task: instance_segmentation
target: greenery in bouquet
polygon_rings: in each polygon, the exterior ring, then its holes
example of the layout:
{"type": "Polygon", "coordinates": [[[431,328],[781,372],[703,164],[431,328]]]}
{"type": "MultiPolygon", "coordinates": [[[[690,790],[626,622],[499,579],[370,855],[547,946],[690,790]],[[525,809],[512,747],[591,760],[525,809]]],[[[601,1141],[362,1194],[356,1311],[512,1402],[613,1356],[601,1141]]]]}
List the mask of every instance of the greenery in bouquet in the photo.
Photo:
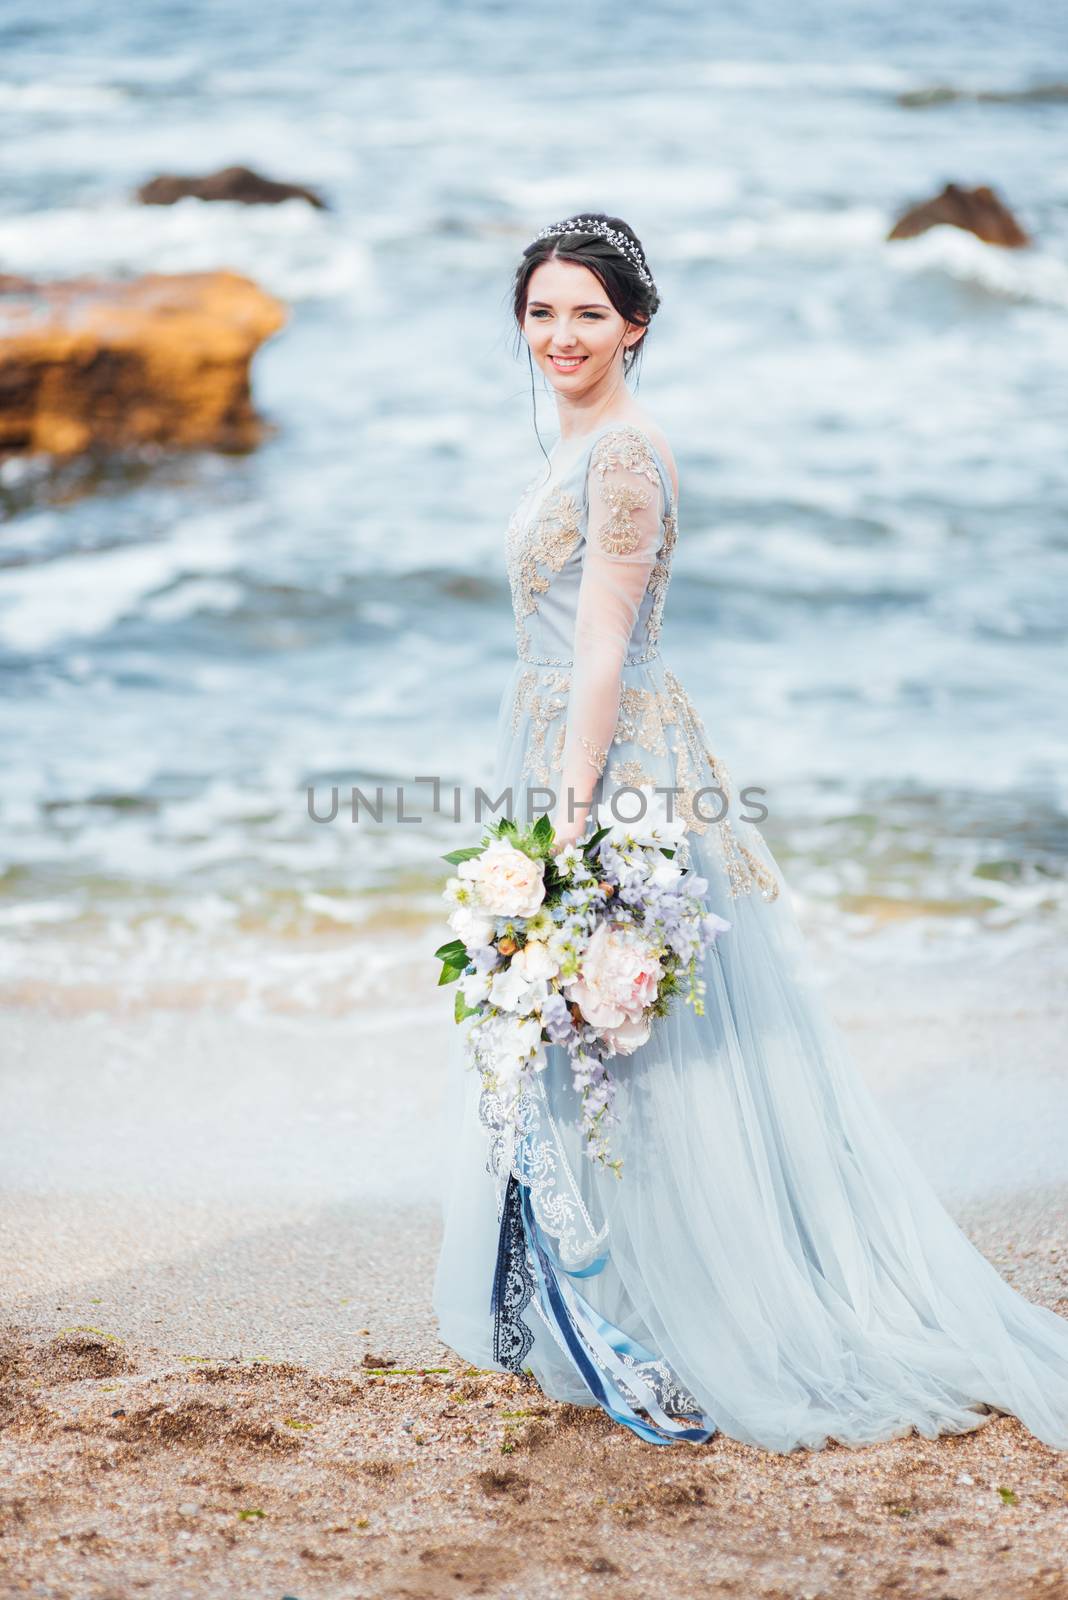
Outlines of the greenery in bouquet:
{"type": "Polygon", "coordinates": [[[707,949],[731,924],[704,907],[707,881],[686,866],[684,824],[667,818],[664,798],[647,785],[644,817],[596,827],[589,838],[554,851],[555,832],[547,815],[524,828],[506,817],[487,829],[481,844],[453,851],[443,858],[458,868],[443,890],[455,938],[434,952],[443,964],[439,984],[460,983],[453,1010],[457,1024],[473,1017],[467,1044],[487,1090],[497,1095],[515,1134],[520,1098],[548,1063],[546,1046],[559,1045],[568,1052],[587,1155],[620,1177],[623,1163],[611,1155],[608,1130],[614,1120],[614,1081],[606,1063],[615,1056],[629,1056],[649,1040],[656,1019],[666,1015],[678,994],[703,1015],[705,984],[697,968],[707,949]]]}

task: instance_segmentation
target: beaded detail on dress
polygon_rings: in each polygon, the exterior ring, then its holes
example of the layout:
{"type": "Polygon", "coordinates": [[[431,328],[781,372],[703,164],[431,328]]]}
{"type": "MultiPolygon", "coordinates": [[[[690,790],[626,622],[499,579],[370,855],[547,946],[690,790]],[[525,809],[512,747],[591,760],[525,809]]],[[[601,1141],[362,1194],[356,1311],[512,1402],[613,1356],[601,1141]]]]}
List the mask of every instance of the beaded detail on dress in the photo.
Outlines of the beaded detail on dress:
{"type": "Polygon", "coordinates": [[[510,719],[511,733],[523,743],[516,778],[552,788],[574,780],[563,774],[577,679],[572,649],[587,550],[605,560],[634,566],[648,549],[648,577],[622,663],[618,710],[613,724],[606,714],[594,730],[576,710],[575,755],[568,773],[594,769],[601,801],[606,783],[613,789],[668,785],[674,789],[673,805],[688,831],[715,839],[731,898],[757,891],[766,902],[779,896],[777,878],[761,858],[762,837],[752,823],[733,812],[733,786],[724,762],[714,754],[694,705],[675,675],[660,661],[659,640],[679,527],[671,479],[644,432],[629,424],[615,424],[600,433],[567,472],[532,501],[537,479],[528,487],[508,526],[507,548],[520,670],[514,687],[510,719]],[[599,512],[595,522],[589,512],[594,489],[599,512]],[[662,508],[659,543],[655,545],[657,507],[662,508]],[[637,679],[624,669],[648,667],[637,679]]]}

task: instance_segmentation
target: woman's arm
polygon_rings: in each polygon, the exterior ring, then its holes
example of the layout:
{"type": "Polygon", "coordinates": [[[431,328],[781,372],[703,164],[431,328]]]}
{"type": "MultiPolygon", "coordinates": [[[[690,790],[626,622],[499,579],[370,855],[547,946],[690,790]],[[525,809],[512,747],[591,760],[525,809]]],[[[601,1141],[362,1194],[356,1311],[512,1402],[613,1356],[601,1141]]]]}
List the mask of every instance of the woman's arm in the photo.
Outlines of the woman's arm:
{"type": "Polygon", "coordinates": [[[626,431],[603,435],[592,451],[589,465],[587,525],[574,635],[572,677],[557,806],[553,817],[558,849],[585,833],[591,799],[606,762],[615,732],[621,695],[621,669],[663,536],[664,488],[652,454],[644,440],[626,431]],[[569,816],[569,791],[574,801],[569,816]]]}

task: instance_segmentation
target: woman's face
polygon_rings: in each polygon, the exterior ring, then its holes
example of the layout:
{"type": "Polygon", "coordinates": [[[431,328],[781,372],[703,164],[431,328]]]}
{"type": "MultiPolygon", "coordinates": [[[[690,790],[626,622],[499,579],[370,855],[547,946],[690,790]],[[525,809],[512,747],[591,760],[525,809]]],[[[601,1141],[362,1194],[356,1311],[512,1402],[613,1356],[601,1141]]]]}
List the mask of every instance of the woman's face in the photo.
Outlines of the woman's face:
{"type": "Polygon", "coordinates": [[[628,323],[613,307],[600,280],[589,269],[578,264],[553,258],[540,264],[530,276],[523,331],[533,356],[559,395],[572,400],[600,390],[621,377],[624,350],[642,334],[638,325],[628,323]]]}

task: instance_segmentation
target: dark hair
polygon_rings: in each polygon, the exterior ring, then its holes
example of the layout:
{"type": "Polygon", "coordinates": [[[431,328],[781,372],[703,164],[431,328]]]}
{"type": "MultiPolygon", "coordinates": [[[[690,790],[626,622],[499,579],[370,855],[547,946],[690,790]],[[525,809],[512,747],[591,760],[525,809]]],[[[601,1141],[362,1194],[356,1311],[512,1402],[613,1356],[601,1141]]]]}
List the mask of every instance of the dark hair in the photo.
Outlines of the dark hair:
{"type": "MultiPolygon", "coordinates": [[[[644,283],[634,263],[608,240],[596,233],[578,230],[535,240],[525,249],[515,274],[513,307],[516,324],[521,333],[528,297],[530,279],[535,269],[545,261],[555,258],[585,266],[600,280],[613,307],[629,323],[648,325],[660,304],[655,286],[644,283]]],[[[601,213],[583,211],[574,214],[577,219],[605,223],[631,241],[645,270],[649,271],[644,249],[632,228],[621,218],[601,213]]],[[[624,354],[624,375],[632,370],[644,347],[647,335],[643,334],[624,354]]]]}

